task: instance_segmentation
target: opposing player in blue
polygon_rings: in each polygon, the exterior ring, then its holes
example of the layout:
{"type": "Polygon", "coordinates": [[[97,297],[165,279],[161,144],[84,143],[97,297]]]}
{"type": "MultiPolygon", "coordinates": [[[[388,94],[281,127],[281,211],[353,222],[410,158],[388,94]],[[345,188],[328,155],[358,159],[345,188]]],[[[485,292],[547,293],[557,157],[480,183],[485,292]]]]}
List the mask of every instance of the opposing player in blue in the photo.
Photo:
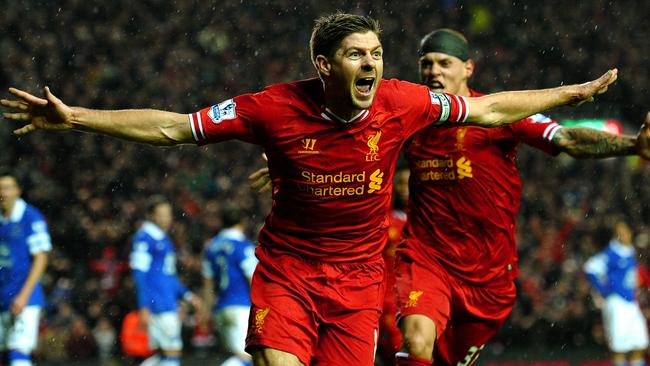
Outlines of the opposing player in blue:
{"type": "Polygon", "coordinates": [[[245,342],[248,326],[248,321],[251,303],[250,292],[250,286],[253,273],[257,264],[257,260],[254,253],[256,247],[244,234],[244,219],[240,210],[232,207],[223,208],[222,215],[223,229],[210,242],[206,248],[203,263],[204,291],[206,304],[214,303],[213,310],[215,323],[225,346],[233,355],[220,366],[251,366],[251,356],[245,352],[245,342]]]}
{"type": "Polygon", "coordinates": [[[0,175],[0,340],[1,366],[3,357],[9,366],[32,366],[31,353],[37,343],[38,327],[41,309],[46,301],[40,280],[47,266],[48,254],[52,246],[47,224],[39,210],[27,203],[20,197],[21,191],[16,178],[12,173],[2,171],[0,175]]]}
{"type": "Polygon", "coordinates": [[[588,260],[584,267],[587,276],[594,288],[604,299],[604,304],[602,309],[603,323],[605,329],[607,341],[611,353],[612,365],[617,366],[645,366],[645,352],[648,345],[648,332],[645,320],[641,312],[636,295],[638,287],[638,268],[635,249],[633,245],[633,233],[627,224],[623,222],[618,222],[615,227],[615,236],[606,248],[588,260]]]}
{"type": "Polygon", "coordinates": [[[130,262],[136,289],[141,324],[147,327],[150,346],[159,352],[142,362],[141,366],[180,366],[180,358],[182,349],[181,324],[178,313],[178,301],[183,299],[191,303],[199,311],[201,307],[201,301],[181,283],[177,276],[176,265],[176,252],[172,241],[167,232],[173,223],[172,206],[163,196],[154,196],[149,199],[147,206],[148,220],[144,222],[133,238],[133,245],[130,262]]]}

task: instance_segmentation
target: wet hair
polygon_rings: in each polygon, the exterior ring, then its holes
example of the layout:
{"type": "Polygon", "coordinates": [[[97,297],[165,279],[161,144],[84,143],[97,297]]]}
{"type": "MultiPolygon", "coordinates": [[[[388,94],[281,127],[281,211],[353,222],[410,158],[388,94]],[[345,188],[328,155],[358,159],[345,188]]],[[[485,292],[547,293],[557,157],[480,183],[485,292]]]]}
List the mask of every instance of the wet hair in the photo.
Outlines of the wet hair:
{"type": "Polygon", "coordinates": [[[418,51],[418,55],[421,57],[428,53],[433,52],[442,53],[456,57],[463,61],[467,61],[470,57],[468,41],[461,33],[451,29],[444,28],[433,31],[422,38],[418,51]]]}
{"type": "Polygon", "coordinates": [[[149,215],[153,215],[157,207],[164,204],[170,204],[169,200],[167,200],[165,196],[159,195],[154,195],[150,197],[149,197],[146,202],[146,213],[149,215]]]}
{"type": "Polygon", "coordinates": [[[323,55],[329,58],[333,57],[336,51],[340,46],[343,39],[353,33],[361,33],[372,32],[376,34],[379,39],[381,31],[378,21],[370,17],[344,13],[342,12],[336,12],[336,13],[320,17],[315,22],[312,32],[310,43],[311,60],[315,63],[317,55],[323,55]]]}

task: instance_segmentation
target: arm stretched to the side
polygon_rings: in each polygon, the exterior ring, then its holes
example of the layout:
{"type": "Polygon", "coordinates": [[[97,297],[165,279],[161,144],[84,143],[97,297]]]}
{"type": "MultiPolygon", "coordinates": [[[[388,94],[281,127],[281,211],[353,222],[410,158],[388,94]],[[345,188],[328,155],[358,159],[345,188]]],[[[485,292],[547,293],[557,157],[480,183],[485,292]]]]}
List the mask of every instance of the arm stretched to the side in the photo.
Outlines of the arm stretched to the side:
{"type": "Polygon", "coordinates": [[[637,155],[645,159],[650,160],[650,111],[637,136],[621,135],[617,135],[610,133],[589,128],[578,127],[566,128],[562,128],[554,135],[552,143],[561,151],[566,153],[575,158],[604,158],[618,156],[637,155]]]}
{"type": "Polygon", "coordinates": [[[494,127],[515,122],[531,115],[553,108],[566,105],[577,105],[594,100],[594,96],[606,92],[609,85],[616,81],[618,73],[617,68],[608,71],[599,78],[589,82],[547,89],[501,92],[474,98],[468,98],[469,108],[467,123],[485,127],[494,127]]]}
{"type": "Polygon", "coordinates": [[[79,107],[70,107],[53,94],[47,86],[43,90],[43,99],[22,90],[10,88],[9,92],[19,99],[15,100],[0,99],[1,106],[13,109],[12,112],[2,113],[6,119],[27,123],[13,132],[19,135],[24,135],[39,129],[46,130],[67,130],[71,129],[104,134],[128,140],[166,146],[194,142],[187,115],[183,114],[159,110],[149,109],[115,110],[95,110],[79,107]]]}

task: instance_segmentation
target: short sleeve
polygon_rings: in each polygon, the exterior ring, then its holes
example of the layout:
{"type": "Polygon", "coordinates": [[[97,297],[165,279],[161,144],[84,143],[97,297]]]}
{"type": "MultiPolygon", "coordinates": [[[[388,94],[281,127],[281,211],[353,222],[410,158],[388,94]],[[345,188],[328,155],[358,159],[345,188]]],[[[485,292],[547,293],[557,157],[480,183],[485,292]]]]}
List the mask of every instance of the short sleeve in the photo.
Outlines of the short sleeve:
{"type": "Polygon", "coordinates": [[[607,273],[608,258],[606,254],[602,253],[599,253],[588,260],[585,264],[583,270],[588,274],[593,275],[597,277],[602,281],[606,277],[607,273]]]}
{"type": "Polygon", "coordinates": [[[399,89],[396,93],[401,103],[405,103],[407,112],[405,120],[405,126],[406,138],[420,129],[430,125],[461,124],[466,121],[469,113],[467,99],[464,97],[446,93],[435,93],[430,91],[428,87],[420,85],[405,82],[401,82],[397,87],[399,89]]]}
{"type": "Polygon", "coordinates": [[[194,140],[199,145],[222,142],[227,140],[236,139],[252,143],[257,143],[257,138],[255,132],[255,126],[265,119],[265,113],[268,113],[264,107],[264,92],[253,94],[246,94],[222,101],[216,104],[193,113],[188,114],[188,120],[194,140]]]}
{"type": "Polygon", "coordinates": [[[51,242],[51,238],[49,233],[47,224],[41,215],[37,213],[34,213],[34,216],[28,228],[29,232],[26,239],[29,248],[30,254],[34,255],[35,254],[41,252],[50,252],[52,247],[51,242]]]}
{"type": "Polygon", "coordinates": [[[562,127],[557,122],[542,114],[536,114],[513,124],[508,127],[512,132],[514,137],[519,141],[539,149],[550,154],[557,155],[559,151],[552,142],[554,136],[562,127]]]}
{"type": "Polygon", "coordinates": [[[207,279],[211,279],[214,278],[214,271],[213,271],[211,262],[210,258],[207,255],[203,258],[202,263],[202,273],[203,277],[207,279]]]}
{"type": "Polygon", "coordinates": [[[252,243],[247,242],[242,254],[242,258],[240,262],[240,268],[245,276],[250,279],[253,275],[253,274],[258,262],[257,258],[255,256],[255,249],[252,243]]]}
{"type": "Polygon", "coordinates": [[[151,253],[149,251],[149,243],[146,241],[141,239],[134,242],[129,262],[131,269],[146,272],[150,271],[151,264],[153,260],[151,253]]]}

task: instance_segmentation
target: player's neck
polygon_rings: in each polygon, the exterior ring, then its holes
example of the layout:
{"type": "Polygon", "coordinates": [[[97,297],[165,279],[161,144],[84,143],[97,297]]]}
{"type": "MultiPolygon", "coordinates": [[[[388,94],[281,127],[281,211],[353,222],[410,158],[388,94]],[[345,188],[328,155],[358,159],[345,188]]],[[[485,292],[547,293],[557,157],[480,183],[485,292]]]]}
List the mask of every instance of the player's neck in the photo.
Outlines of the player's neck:
{"type": "Polygon", "coordinates": [[[343,107],[334,103],[326,103],[325,108],[326,106],[326,112],[331,115],[337,120],[341,122],[350,122],[354,120],[360,116],[365,110],[357,108],[343,107]]]}
{"type": "Polygon", "coordinates": [[[465,97],[471,97],[471,91],[469,87],[466,83],[465,83],[461,85],[459,90],[458,91],[457,95],[465,97]]]}
{"type": "Polygon", "coordinates": [[[353,120],[359,116],[364,110],[354,105],[351,101],[349,95],[342,96],[344,94],[334,92],[334,88],[325,88],[325,102],[324,102],[327,112],[332,115],[338,120],[342,122],[347,122],[353,120]]]}

